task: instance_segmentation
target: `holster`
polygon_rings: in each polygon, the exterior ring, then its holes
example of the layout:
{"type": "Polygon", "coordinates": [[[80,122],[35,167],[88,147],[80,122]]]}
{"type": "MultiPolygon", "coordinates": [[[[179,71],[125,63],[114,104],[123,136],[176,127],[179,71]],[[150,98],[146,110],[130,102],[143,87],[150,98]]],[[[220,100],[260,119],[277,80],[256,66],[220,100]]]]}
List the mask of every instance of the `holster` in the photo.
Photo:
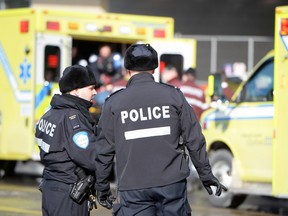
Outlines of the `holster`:
{"type": "Polygon", "coordinates": [[[95,180],[94,176],[90,175],[86,175],[86,174],[83,169],[78,167],[75,171],[75,172],[78,177],[78,181],[74,183],[71,189],[70,193],[70,197],[75,201],[80,204],[85,200],[88,199],[89,195],[91,195],[94,188],[94,184],[95,180]]]}

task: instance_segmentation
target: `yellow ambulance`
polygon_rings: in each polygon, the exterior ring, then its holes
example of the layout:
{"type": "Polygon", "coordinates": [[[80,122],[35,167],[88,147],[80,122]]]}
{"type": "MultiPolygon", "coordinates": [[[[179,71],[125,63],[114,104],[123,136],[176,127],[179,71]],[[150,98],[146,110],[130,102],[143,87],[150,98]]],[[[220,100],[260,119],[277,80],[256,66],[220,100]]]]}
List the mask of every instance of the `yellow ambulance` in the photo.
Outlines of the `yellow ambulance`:
{"type": "MultiPolygon", "coordinates": [[[[125,51],[128,46],[139,41],[151,43],[156,49],[163,64],[168,63],[176,58],[178,65],[185,69],[196,66],[196,41],[192,39],[183,40],[174,38],[174,19],[170,17],[147,16],[120,14],[87,12],[82,10],[64,10],[33,8],[15,9],[0,10],[0,24],[1,28],[0,39],[0,171],[13,172],[16,161],[39,160],[38,148],[35,144],[34,135],[34,128],[37,121],[49,107],[50,100],[55,93],[59,93],[58,86],[58,81],[64,68],[72,63],[75,47],[86,59],[102,45],[106,43],[112,44],[114,49],[123,56],[125,51]]],[[[159,68],[154,78],[159,81],[159,68]]]]}
{"type": "MultiPolygon", "coordinates": [[[[207,140],[207,146],[211,164],[214,173],[229,190],[221,195],[220,197],[210,196],[209,199],[211,203],[217,206],[236,207],[243,203],[247,195],[259,195],[276,197],[281,198],[288,198],[288,110],[287,106],[288,96],[288,6],[276,7],[275,16],[275,42],[274,51],[269,52],[253,69],[248,76],[247,80],[243,81],[237,89],[230,102],[219,102],[217,108],[210,109],[202,115],[201,122],[204,134],[207,140]]],[[[215,85],[211,92],[218,87],[213,81],[215,85]]]]}

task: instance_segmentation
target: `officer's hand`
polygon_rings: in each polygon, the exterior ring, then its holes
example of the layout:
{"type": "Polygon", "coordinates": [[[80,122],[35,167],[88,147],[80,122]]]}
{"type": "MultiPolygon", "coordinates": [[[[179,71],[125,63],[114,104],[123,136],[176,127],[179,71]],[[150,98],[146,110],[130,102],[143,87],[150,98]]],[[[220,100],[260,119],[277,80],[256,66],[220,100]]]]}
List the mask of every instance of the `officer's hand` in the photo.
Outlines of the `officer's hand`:
{"type": "Polygon", "coordinates": [[[211,186],[213,186],[217,187],[215,195],[218,196],[220,196],[222,192],[222,190],[227,191],[228,189],[223,185],[219,182],[217,178],[213,176],[214,177],[210,179],[205,181],[202,181],[205,188],[210,195],[212,195],[213,191],[212,192],[211,186]]]}
{"type": "Polygon", "coordinates": [[[111,209],[112,208],[113,200],[114,202],[115,198],[113,198],[110,190],[108,189],[109,190],[101,191],[97,191],[97,200],[100,205],[108,209],[111,209]]]}

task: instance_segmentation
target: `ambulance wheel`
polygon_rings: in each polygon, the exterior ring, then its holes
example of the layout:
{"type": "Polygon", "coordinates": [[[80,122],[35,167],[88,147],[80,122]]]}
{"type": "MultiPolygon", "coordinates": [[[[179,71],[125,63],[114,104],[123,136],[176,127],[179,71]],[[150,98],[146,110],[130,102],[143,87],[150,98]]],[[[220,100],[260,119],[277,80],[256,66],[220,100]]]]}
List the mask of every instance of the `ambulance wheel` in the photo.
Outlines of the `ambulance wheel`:
{"type": "Polygon", "coordinates": [[[4,176],[6,177],[9,176],[13,176],[15,173],[16,161],[0,161],[0,178],[4,176]]]}
{"type": "Polygon", "coordinates": [[[228,192],[222,191],[221,197],[218,197],[214,195],[209,196],[209,202],[213,205],[219,207],[223,207],[236,208],[244,202],[246,198],[246,195],[242,194],[233,194],[233,192],[229,191],[230,186],[231,188],[232,182],[232,163],[233,157],[231,153],[227,150],[222,149],[216,151],[211,154],[209,159],[212,169],[213,174],[217,177],[222,184],[228,188],[228,192]]]}

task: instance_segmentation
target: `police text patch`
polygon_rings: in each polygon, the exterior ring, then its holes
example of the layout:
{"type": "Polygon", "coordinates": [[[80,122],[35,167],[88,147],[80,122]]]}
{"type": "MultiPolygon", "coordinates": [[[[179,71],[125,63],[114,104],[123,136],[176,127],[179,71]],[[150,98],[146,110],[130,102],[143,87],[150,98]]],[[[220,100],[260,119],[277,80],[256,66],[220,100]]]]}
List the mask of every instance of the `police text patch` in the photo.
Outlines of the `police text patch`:
{"type": "Polygon", "coordinates": [[[88,133],[86,131],[82,131],[77,133],[73,136],[73,142],[79,147],[83,149],[86,149],[87,148],[89,144],[89,140],[88,133]]]}

